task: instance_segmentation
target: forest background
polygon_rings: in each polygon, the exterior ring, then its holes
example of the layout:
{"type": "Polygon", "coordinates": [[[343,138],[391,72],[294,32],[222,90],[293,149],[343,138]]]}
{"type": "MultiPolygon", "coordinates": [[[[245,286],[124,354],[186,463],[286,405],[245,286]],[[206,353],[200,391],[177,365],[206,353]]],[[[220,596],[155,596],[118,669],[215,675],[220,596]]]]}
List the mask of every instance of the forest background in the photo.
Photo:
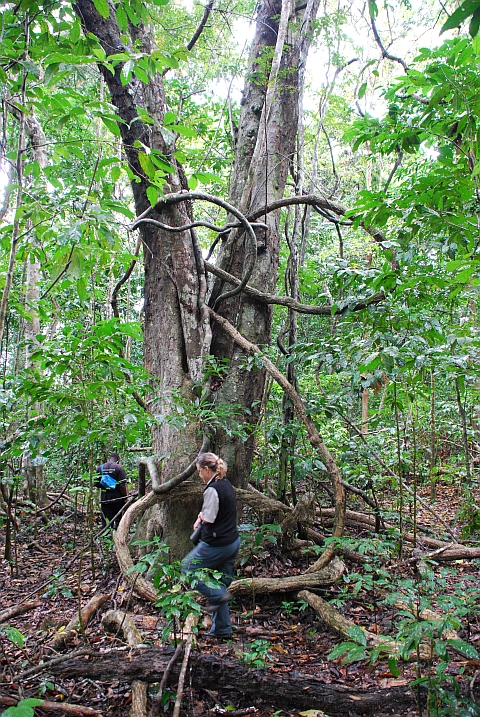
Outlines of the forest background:
{"type": "MultiPolygon", "coordinates": [[[[418,519],[419,505],[430,505],[430,538],[444,538],[443,558],[462,544],[462,557],[476,560],[480,519],[478,496],[478,235],[479,9],[474,1],[448,11],[433,1],[416,8],[406,3],[224,3],[189,6],[161,0],[50,2],[5,3],[1,13],[2,161],[0,338],[2,372],[0,509],[5,559],[13,575],[19,571],[17,541],[63,504],[80,516],[92,547],[95,541],[96,467],[113,448],[120,452],[141,499],[129,508],[116,538],[118,560],[128,582],[134,560],[127,544],[137,522],[152,545],[162,536],[173,560],[186,553],[191,524],[198,508],[198,490],[182,482],[192,475],[197,451],[207,444],[229,461],[231,480],[241,492],[252,486],[269,500],[248,515],[245,531],[258,549],[267,542],[292,550],[312,544],[316,511],[332,522],[331,537],[316,538],[318,555],[304,574],[319,574],[343,553],[397,561],[426,545],[418,519]],[[349,507],[367,512],[379,537],[345,536],[349,507]],[[459,507],[447,522],[435,510],[435,501],[453,488],[459,507]],[[278,520],[279,502],[295,516],[298,531],[278,520]],[[171,503],[158,498],[174,487],[182,496],[171,503]],[[250,27],[253,40],[248,48],[236,39],[250,27]],[[154,488],[145,490],[145,469],[154,488]]],[[[474,661],[479,656],[469,640],[444,637],[446,614],[456,630],[467,613],[472,619],[479,596],[461,583],[442,614],[420,629],[420,612],[410,609],[403,657],[420,649],[427,636],[440,662],[420,678],[443,685],[448,671],[447,643],[474,661]]],[[[438,609],[443,582],[436,565],[402,591],[415,602],[423,589],[438,609]]],[[[365,637],[352,629],[336,657],[365,658],[365,637]]],[[[152,588],[136,575],[136,589],[149,600],[152,588]]],[[[348,580],[339,566],[332,583],[348,580]]],[[[392,675],[399,655],[390,649],[392,675]]],[[[438,691],[426,709],[438,709],[438,691]]]]}

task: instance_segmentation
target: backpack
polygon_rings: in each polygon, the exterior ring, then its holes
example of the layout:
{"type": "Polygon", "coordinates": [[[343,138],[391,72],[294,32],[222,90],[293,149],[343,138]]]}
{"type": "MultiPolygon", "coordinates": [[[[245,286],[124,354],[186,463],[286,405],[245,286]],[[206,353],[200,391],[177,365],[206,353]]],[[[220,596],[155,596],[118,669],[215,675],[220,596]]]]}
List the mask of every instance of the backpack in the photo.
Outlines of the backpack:
{"type": "Polygon", "coordinates": [[[101,474],[100,485],[104,490],[112,490],[117,487],[117,483],[116,479],[112,476],[104,472],[104,467],[102,464],[100,467],[101,474]]]}

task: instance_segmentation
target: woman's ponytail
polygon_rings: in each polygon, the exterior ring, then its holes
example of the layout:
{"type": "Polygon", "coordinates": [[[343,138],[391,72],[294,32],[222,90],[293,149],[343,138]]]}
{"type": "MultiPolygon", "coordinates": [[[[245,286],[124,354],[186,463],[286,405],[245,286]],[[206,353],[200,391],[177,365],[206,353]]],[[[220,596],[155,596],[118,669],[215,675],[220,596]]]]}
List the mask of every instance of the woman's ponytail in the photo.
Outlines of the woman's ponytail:
{"type": "Polygon", "coordinates": [[[227,473],[228,467],[225,461],[213,453],[210,452],[206,453],[200,453],[196,460],[196,464],[202,468],[207,467],[214,471],[216,475],[220,478],[224,478],[227,473]]]}

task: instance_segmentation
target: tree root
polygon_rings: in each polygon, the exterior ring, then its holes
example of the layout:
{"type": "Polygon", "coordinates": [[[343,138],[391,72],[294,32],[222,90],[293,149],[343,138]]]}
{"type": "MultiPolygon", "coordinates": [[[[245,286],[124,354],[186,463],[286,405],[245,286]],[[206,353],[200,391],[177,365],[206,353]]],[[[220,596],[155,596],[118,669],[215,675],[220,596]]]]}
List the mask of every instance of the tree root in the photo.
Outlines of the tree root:
{"type": "Polygon", "coordinates": [[[329,585],[336,583],[344,573],[344,564],[334,556],[329,565],[319,571],[312,573],[307,573],[281,578],[251,578],[234,581],[229,587],[229,591],[236,595],[251,595],[264,593],[285,592],[300,590],[307,588],[312,588],[329,585]]]}
{"type": "MultiPolygon", "coordinates": [[[[115,536],[116,553],[120,568],[127,583],[134,588],[136,594],[150,602],[154,602],[159,598],[152,584],[147,579],[131,570],[134,564],[127,544],[131,527],[145,511],[156,503],[166,500],[173,501],[197,495],[201,498],[202,488],[200,484],[190,481],[185,481],[179,486],[175,486],[169,493],[157,494],[152,491],[128,508],[121,521],[115,536]]],[[[247,586],[244,581],[238,581],[229,588],[234,592],[241,594],[249,594],[253,592],[257,592],[298,590],[307,587],[315,587],[320,585],[331,584],[337,581],[341,574],[338,565],[331,574],[328,570],[318,576],[305,578],[303,582],[300,575],[279,580],[273,579],[267,583],[262,579],[247,580],[247,586]],[[286,587],[281,587],[284,582],[286,587]]],[[[281,520],[293,513],[293,509],[278,501],[251,490],[235,489],[239,500],[258,511],[271,512],[278,514],[281,520]]]]}

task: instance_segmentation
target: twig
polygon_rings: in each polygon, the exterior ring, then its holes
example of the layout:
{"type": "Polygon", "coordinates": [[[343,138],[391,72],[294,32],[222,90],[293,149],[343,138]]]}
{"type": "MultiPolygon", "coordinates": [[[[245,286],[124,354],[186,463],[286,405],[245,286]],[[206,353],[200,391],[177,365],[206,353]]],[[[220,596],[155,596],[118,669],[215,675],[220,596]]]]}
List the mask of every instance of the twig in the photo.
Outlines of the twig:
{"type": "Polygon", "coordinates": [[[400,64],[403,68],[405,72],[408,72],[408,66],[405,61],[401,58],[390,54],[384,46],[380,38],[376,25],[373,13],[371,4],[369,4],[371,26],[375,40],[380,49],[382,53],[382,58],[391,60],[400,64]]]}
{"type": "Polygon", "coordinates": [[[170,673],[173,666],[178,659],[184,648],[184,644],[180,643],[177,647],[164,672],[157,694],[153,699],[150,717],[159,717],[161,707],[163,692],[167,682],[170,673]]]}
{"type": "Polygon", "coordinates": [[[188,632],[185,642],[185,650],[177,688],[176,698],[173,713],[173,717],[179,717],[184,689],[185,679],[189,658],[194,640],[195,637],[192,631],[192,627],[198,622],[198,617],[190,613],[187,618],[185,627],[188,632]]]}

